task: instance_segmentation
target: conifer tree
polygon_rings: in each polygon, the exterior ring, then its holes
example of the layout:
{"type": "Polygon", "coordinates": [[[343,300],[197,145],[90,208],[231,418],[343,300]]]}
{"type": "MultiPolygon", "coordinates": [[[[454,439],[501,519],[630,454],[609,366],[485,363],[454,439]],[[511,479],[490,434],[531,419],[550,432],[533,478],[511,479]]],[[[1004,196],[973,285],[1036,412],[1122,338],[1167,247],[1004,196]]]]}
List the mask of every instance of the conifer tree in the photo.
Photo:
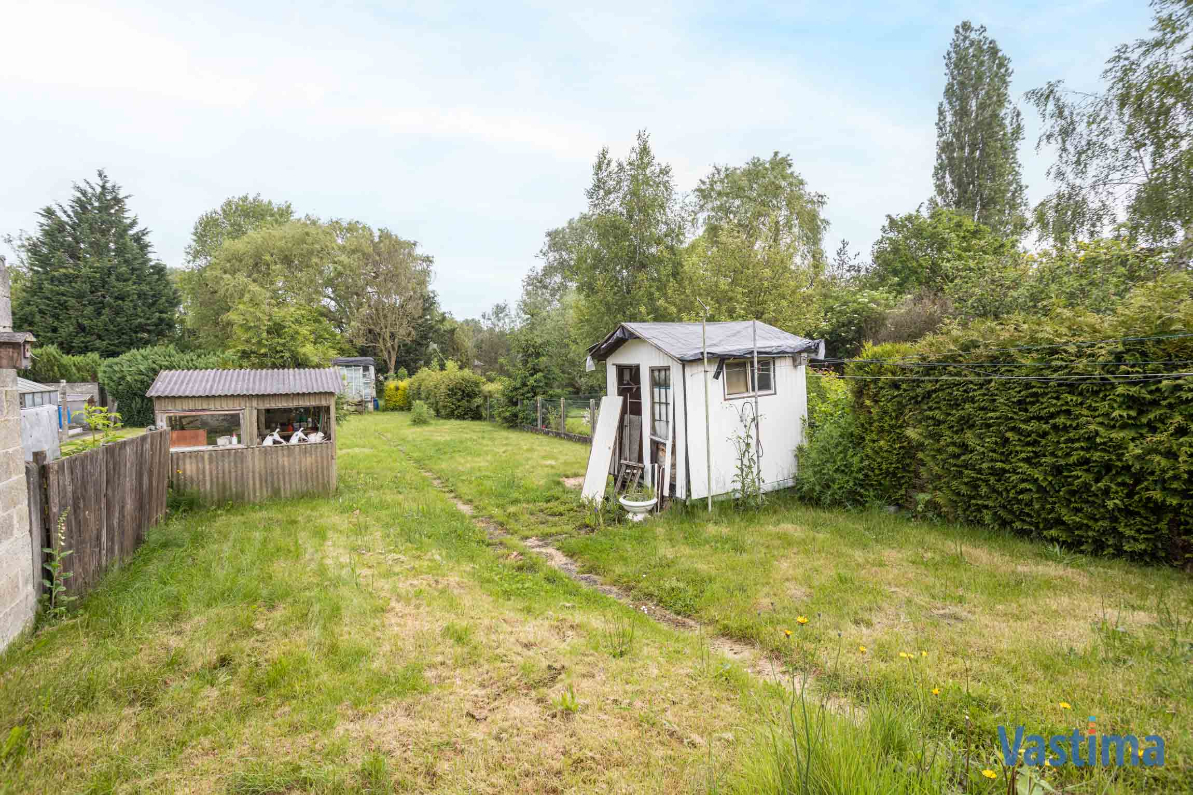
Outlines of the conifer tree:
{"type": "Polygon", "coordinates": [[[1026,228],[1026,201],[1017,149],[1024,136],[1021,114],[1010,100],[1011,61],[987,34],[984,26],[975,27],[966,20],[956,27],[950,48],[945,57],[947,80],[942,101],[938,104],[936,163],[933,174],[936,203],[963,214],[1003,236],[1018,237],[1026,228]]]}
{"type": "Polygon", "coordinates": [[[38,233],[25,242],[24,253],[29,273],[14,309],[14,327],[34,333],[41,345],[55,345],[67,354],[96,353],[108,357],[161,342],[174,333],[180,296],[168,276],[164,264],[154,258],[147,231],[129,211],[126,197],[101,169],[96,180],[74,185],[74,193],[68,203],[48,206],[41,210],[38,233]]]}

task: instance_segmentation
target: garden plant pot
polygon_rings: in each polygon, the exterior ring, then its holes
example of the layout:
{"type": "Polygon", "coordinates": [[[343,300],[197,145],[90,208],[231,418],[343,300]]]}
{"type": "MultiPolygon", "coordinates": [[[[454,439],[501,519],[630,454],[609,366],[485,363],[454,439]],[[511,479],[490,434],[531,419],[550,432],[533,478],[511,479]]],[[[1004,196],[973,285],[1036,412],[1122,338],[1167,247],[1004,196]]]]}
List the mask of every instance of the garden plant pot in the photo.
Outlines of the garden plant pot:
{"type": "Polygon", "coordinates": [[[629,514],[632,521],[641,521],[647,516],[657,503],[657,498],[653,498],[643,501],[635,501],[629,500],[624,497],[619,497],[619,502],[622,506],[629,514]]]}

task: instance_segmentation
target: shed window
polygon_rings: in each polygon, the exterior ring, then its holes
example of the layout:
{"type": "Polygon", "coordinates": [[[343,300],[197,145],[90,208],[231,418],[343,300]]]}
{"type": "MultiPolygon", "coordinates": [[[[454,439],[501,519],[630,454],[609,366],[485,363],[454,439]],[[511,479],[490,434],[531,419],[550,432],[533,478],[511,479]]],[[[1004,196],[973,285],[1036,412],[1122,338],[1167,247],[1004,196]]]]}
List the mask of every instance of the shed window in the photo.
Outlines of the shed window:
{"type": "Polygon", "coordinates": [[[244,443],[241,424],[241,411],[219,412],[205,412],[170,414],[166,417],[168,427],[170,431],[170,446],[172,450],[216,446],[242,445],[244,443]]]}
{"type": "Polygon", "coordinates": [[[752,359],[733,360],[726,363],[724,370],[725,380],[725,396],[731,398],[754,395],[756,382],[758,394],[771,394],[775,392],[774,381],[774,359],[760,358],[758,362],[758,371],[755,375],[752,359]]]}
{"type": "Polygon", "coordinates": [[[652,416],[651,435],[656,438],[667,439],[669,435],[669,423],[671,398],[670,379],[670,368],[665,367],[661,368],[651,368],[650,372],[651,384],[651,400],[652,416]]]}
{"type": "Polygon", "coordinates": [[[258,410],[258,444],[262,443],[265,438],[276,431],[283,442],[288,442],[300,429],[306,437],[317,432],[324,432],[326,442],[331,439],[330,415],[329,406],[307,406],[301,407],[267,408],[258,410]]]}

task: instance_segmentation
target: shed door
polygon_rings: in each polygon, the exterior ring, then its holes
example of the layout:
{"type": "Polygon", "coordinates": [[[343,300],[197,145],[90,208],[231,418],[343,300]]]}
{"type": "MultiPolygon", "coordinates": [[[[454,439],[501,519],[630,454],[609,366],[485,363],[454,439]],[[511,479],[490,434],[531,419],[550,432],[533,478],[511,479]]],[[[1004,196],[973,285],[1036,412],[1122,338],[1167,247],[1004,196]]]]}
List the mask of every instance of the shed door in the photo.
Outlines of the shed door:
{"type": "Polygon", "coordinates": [[[636,365],[616,365],[617,395],[624,398],[621,419],[619,424],[621,440],[619,456],[621,460],[636,463],[642,463],[642,451],[641,447],[642,433],[642,413],[641,368],[636,365]]]}

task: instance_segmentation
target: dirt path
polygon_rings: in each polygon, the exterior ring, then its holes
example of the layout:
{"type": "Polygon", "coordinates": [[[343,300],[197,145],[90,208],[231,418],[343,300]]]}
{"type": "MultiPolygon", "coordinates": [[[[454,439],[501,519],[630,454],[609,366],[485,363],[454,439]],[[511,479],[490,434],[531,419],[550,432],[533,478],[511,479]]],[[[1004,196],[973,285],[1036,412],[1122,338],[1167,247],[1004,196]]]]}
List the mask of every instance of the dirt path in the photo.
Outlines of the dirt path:
{"type": "MultiPolygon", "coordinates": [[[[581,572],[579,564],[552,544],[550,539],[531,537],[520,541],[530,550],[551,566],[582,585],[629,606],[656,622],[693,634],[704,633],[710,649],[737,663],[754,675],[765,680],[788,685],[792,683],[791,676],[780,673],[777,661],[756,646],[737,640],[714,634],[709,626],[689,618],[675,614],[658,605],[634,598],[622,588],[605,582],[595,575],[581,572]]],[[[435,487],[450,497],[457,509],[471,518],[478,528],[482,529],[491,543],[514,537],[498,523],[478,513],[475,508],[456,494],[433,473],[423,468],[399,445],[395,445],[435,487]]],[[[796,685],[803,686],[803,682],[797,680],[796,685]]]]}

